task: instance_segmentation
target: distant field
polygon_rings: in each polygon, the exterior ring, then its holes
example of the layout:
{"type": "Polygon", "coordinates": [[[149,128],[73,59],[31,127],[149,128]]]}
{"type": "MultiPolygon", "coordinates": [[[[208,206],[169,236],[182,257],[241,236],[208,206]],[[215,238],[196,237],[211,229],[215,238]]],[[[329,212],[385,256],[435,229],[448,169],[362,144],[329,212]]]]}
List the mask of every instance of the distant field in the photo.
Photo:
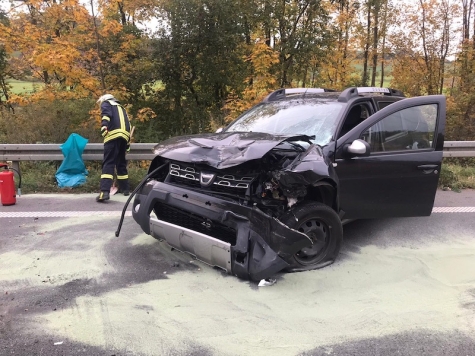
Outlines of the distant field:
{"type": "MultiPolygon", "coordinates": [[[[390,83],[393,78],[392,75],[392,66],[391,64],[387,64],[384,69],[385,71],[385,76],[383,82],[383,87],[390,87],[390,83]]],[[[381,78],[381,66],[379,63],[377,68],[376,75],[376,86],[378,87],[380,86],[381,78]]],[[[363,65],[361,64],[354,64],[353,67],[355,70],[355,72],[361,75],[363,71],[363,65]]],[[[371,67],[369,67],[368,70],[368,74],[371,79],[372,72],[371,67]]]]}
{"type": "MultiPolygon", "coordinates": [[[[15,94],[31,93],[39,89],[43,84],[39,82],[27,81],[23,81],[12,79],[8,79],[7,82],[11,87],[11,92],[15,94]]],[[[163,83],[161,81],[157,81],[152,87],[152,89],[156,90],[163,89],[164,87],[163,83]]]]}
{"type": "Polygon", "coordinates": [[[13,79],[10,79],[6,82],[11,86],[12,90],[11,89],[12,93],[17,94],[26,93],[30,93],[35,91],[35,89],[39,88],[42,84],[38,82],[28,81],[21,81],[13,79]]]}

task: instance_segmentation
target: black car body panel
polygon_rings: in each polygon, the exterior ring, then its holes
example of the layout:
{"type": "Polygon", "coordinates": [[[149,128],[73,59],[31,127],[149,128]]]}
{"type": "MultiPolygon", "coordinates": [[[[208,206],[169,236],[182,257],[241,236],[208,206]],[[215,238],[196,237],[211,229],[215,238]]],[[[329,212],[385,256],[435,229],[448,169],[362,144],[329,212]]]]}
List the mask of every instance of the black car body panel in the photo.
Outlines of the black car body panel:
{"type": "MultiPolygon", "coordinates": [[[[363,96],[354,87],[340,94],[323,93],[322,106],[318,107],[318,94],[299,96],[292,104],[276,106],[275,102],[281,100],[295,100],[279,93],[270,103],[263,101],[257,109],[262,111],[262,105],[275,105],[267,112],[279,112],[281,121],[284,110],[298,110],[299,102],[312,101],[300,115],[297,128],[309,121],[312,132],[323,132],[323,139],[299,132],[288,134],[232,131],[172,138],[157,145],[154,149],[156,156],[150,167],[148,180],[137,193],[133,205],[133,217],[145,232],[177,249],[244,279],[258,280],[269,277],[283,269],[300,270],[311,269],[312,265],[323,266],[332,262],[339,249],[342,234],[341,220],[398,216],[421,216],[430,214],[432,208],[441,167],[445,119],[445,96],[431,96],[408,99],[395,96],[363,96]],[[324,259],[318,260],[315,250],[319,245],[333,248],[324,259]],[[324,109],[331,100],[339,102],[326,118],[324,109]],[[349,125],[350,116],[357,112],[359,117],[349,125]],[[319,113],[315,120],[309,111],[316,109],[319,113]],[[308,225],[303,227],[295,212],[308,225]],[[328,245],[329,238],[340,239],[328,245]],[[335,131],[329,137],[329,128],[335,131]],[[317,210],[320,215],[311,215],[317,210]],[[314,142],[327,142],[319,145],[314,142]]],[[[289,127],[296,125],[290,118],[289,127]]]]}
{"type": "Polygon", "coordinates": [[[226,133],[207,134],[177,137],[169,139],[155,146],[153,152],[160,156],[182,162],[199,163],[205,164],[211,167],[222,169],[238,165],[248,161],[262,158],[269,151],[284,141],[308,141],[310,137],[303,135],[276,135],[254,132],[234,132],[226,133]]]}
{"type": "Polygon", "coordinates": [[[444,95],[430,96],[411,98],[400,101],[382,109],[337,141],[338,149],[336,153],[336,169],[340,182],[340,207],[345,213],[345,218],[352,219],[397,217],[426,216],[430,215],[433,205],[442,163],[446,109],[444,95]],[[366,130],[379,122],[384,118],[408,108],[429,105],[437,106],[437,123],[434,128],[432,144],[426,148],[417,149],[393,150],[386,152],[372,152],[370,156],[349,158],[344,155],[344,146],[361,137],[366,130]]]}

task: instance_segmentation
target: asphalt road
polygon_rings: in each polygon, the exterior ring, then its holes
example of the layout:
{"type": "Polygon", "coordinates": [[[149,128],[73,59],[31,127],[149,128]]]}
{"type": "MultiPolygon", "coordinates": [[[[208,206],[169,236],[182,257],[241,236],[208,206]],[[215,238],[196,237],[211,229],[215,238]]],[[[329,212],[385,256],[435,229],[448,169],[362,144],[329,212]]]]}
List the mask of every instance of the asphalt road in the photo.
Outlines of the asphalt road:
{"type": "Polygon", "coordinates": [[[279,275],[275,285],[264,287],[226,275],[168,247],[143,233],[130,216],[126,217],[119,237],[114,236],[126,198],[116,194],[108,204],[96,204],[93,195],[28,195],[19,197],[15,206],[0,206],[0,355],[297,355],[475,355],[475,192],[466,190],[460,193],[438,191],[434,212],[430,217],[358,221],[345,225],[344,245],[337,261],[332,265],[316,271],[279,275]]]}

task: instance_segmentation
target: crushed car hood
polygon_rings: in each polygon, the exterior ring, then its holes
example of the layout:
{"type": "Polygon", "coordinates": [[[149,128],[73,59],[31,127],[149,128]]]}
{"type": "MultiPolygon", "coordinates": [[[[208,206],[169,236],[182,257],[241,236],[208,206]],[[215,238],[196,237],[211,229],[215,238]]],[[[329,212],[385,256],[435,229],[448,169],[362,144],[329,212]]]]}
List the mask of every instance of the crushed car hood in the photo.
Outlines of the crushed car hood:
{"type": "Polygon", "coordinates": [[[251,160],[259,159],[275,147],[285,141],[305,141],[310,143],[310,136],[304,135],[277,135],[255,132],[226,132],[224,133],[218,133],[184,136],[169,139],[160,143],[154,147],[153,152],[162,157],[182,162],[199,163],[205,164],[220,169],[235,166],[251,160]]]}

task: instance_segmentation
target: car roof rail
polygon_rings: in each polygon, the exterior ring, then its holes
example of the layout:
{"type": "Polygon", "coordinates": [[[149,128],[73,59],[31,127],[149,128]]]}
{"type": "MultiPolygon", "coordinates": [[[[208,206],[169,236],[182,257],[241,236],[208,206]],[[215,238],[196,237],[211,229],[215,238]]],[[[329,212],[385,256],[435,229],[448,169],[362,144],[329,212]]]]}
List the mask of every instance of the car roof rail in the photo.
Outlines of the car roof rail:
{"type": "Polygon", "coordinates": [[[281,99],[285,97],[290,94],[306,94],[317,93],[332,92],[336,92],[336,90],[325,88],[281,88],[269,94],[263,101],[263,102],[274,101],[281,99]]]}
{"type": "Polygon", "coordinates": [[[351,87],[346,89],[339,95],[338,100],[340,102],[348,102],[351,98],[356,97],[360,94],[371,93],[378,93],[382,94],[386,96],[392,96],[405,97],[402,91],[396,89],[380,87],[351,87]]]}

